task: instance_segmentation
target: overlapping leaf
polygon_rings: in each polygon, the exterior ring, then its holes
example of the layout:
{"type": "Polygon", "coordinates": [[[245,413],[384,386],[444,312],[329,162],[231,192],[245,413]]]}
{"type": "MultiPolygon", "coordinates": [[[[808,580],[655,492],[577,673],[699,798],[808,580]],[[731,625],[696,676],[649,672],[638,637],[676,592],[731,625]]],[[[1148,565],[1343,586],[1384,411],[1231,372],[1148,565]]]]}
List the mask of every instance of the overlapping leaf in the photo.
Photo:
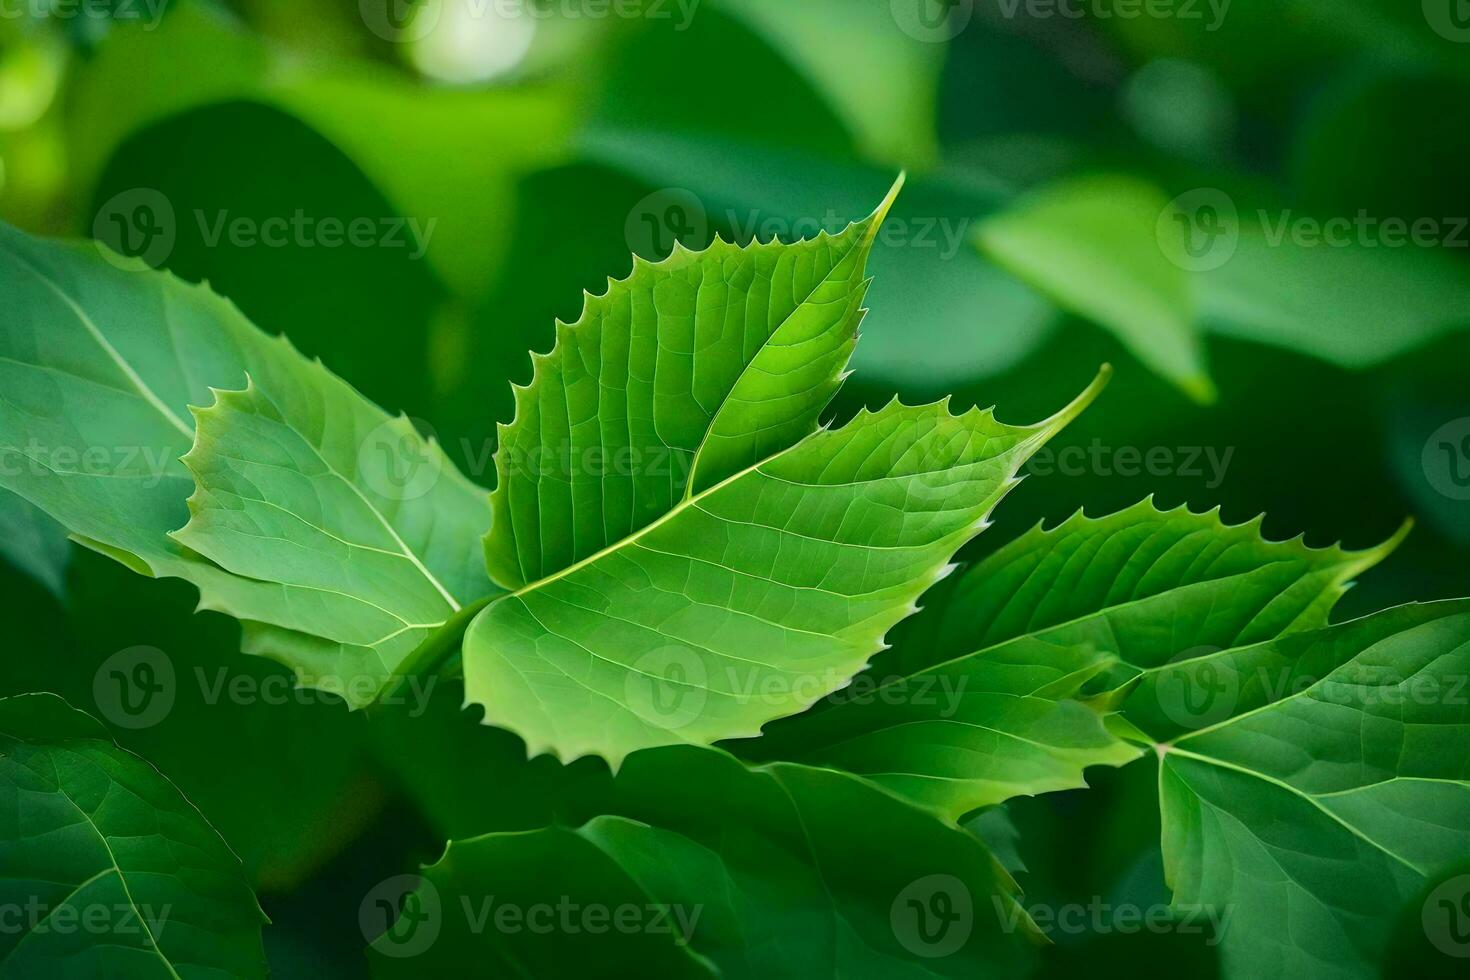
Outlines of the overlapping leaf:
{"type": "Polygon", "coordinates": [[[198,428],[195,445],[184,459],[198,486],[190,501],[191,521],[173,537],[230,572],[253,580],[278,583],[281,603],[330,643],[252,632],[251,642],[297,652],[296,661],[314,666],[317,676],[348,677],[365,673],[376,682],[347,693],[355,704],[370,701],[385,678],[489,588],[473,545],[477,523],[486,520],[481,493],[430,447],[415,459],[412,452],[425,447],[408,419],[389,420],[342,381],[315,365],[292,384],[276,383],[269,392],[252,381],[245,391],[217,392],[214,406],[195,412],[198,428]]]}
{"type": "Polygon", "coordinates": [[[1122,686],[1094,703],[1123,709],[1111,728],[1159,748],[1165,860],[1178,905],[1216,908],[1229,975],[1374,977],[1400,910],[1454,874],[1470,846],[1470,603],[1402,607],[1347,624],[1329,627],[1327,616],[1351,579],[1385,557],[1400,537],[1362,552],[1263,541],[1257,523],[1229,527],[1213,513],[1159,512],[1148,501],[1105,519],[1074,518],[1052,530],[1037,528],[935,592],[930,611],[907,624],[875,670],[908,670],[865,692],[776,725],[755,751],[846,769],[952,816],[1015,794],[1079,786],[1083,764],[1126,761],[1128,753],[1098,740],[1099,727],[1068,726],[1062,698],[1122,686]],[[1065,739],[1091,732],[1090,756],[1065,739]]]}
{"type": "MultiPolygon", "coordinates": [[[[1185,734],[1159,746],[1166,869],[1179,903],[1227,909],[1231,914],[1221,945],[1230,977],[1293,976],[1362,978],[1377,977],[1399,912],[1463,868],[1470,842],[1470,601],[1397,607],[1361,620],[1183,662],[1173,672],[1200,700],[1163,714],[1162,727],[1185,734]]],[[[1133,695],[1141,710],[1132,713],[1155,735],[1150,703],[1171,704],[1152,677],[1133,695]]],[[[1424,921],[1441,923],[1446,939],[1458,923],[1429,908],[1424,921]]]]}
{"type": "Polygon", "coordinates": [[[1095,388],[1059,416],[1033,427],[1008,426],[979,411],[953,416],[945,405],[863,412],[840,430],[813,432],[851,350],[861,314],[862,263],[888,202],[876,214],[840,235],[792,245],[727,246],[646,266],[590,302],[580,324],[560,329],[558,348],[542,360],[497,453],[496,525],[486,544],[493,576],[517,590],[481,612],[465,638],[465,673],[469,699],[486,706],[486,720],[521,733],[533,753],[599,754],[614,763],[638,748],[758,734],[763,722],[800,711],[859,670],[922,592],[942,576],[954,551],[978,531],[1026,458],[1089,401],[1095,388]],[[522,468],[546,449],[561,456],[561,466],[522,468]],[[583,460],[630,462],[624,469],[583,467],[583,460]]]}
{"type": "MultiPolygon", "coordinates": [[[[331,689],[358,703],[368,701],[433,629],[408,597],[423,577],[408,559],[402,581],[383,583],[366,601],[349,593],[359,585],[339,558],[350,545],[378,546],[389,528],[462,606],[492,591],[478,563],[476,539],[490,524],[483,493],[458,476],[437,446],[419,436],[406,420],[394,420],[286,343],[257,331],[233,306],[210,292],[90,246],[42,242],[0,227],[0,285],[8,299],[0,330],[0,454],[5,461],[0,483],[40,507],[67,528],[75,539],[148,575],[181,577],[201,588],[201,605],[245,620],[253,649],[286,661],[306,683],[331,689]],[[212,403],[211,388],[244,388],[248,380],[277,411],[276,443],[244,428],[236,445],[227,436],[220,451],[238,459],[212,458],[209,442],[191,456],[197,468],[222,481],[232,466],[253,467],[258,483],[206,488],[235,513],[194,524],[182,542],[168,535],[186,523],[195,480],[179,460],[195,445],[189,407],[212,403]],[[307,501],[299,515],[277,514],[272,528],[259,514],[273,505],[297,505],[292,493],[307,501]],[[334,494],[332,505],[319,512],[311,494],[334,494]],[[374,596],[385,601],[377,617],[363,611],[374,596]],[[315,550],[334,534],[338,551],[315,550]],[[295,441],[280,433],[298,425],[295,441]]],[[[441,622],[454,612],[446,597],[441,622]]]]}
{"type": "Polygon", "coordinates": [[[0,699],[0,899],[11,913],[0,935],[0,977],[112,976],[182,978],[267,976],[260,931],[265,919],[251,892],[238,859],[201,816],[161,774],[140,759],[116,747],[100,725],[50,694],[0,699]]]}
{"type": "Polygon", "coordinates": [[[763,758],[782,757],[849,770],[955,818],[1011,797],[1081,787],[1085,766],[1126,764],[1139,753],[1106,733],[1099,714],[1075,700],[1089,683],[1105,675],[1112,686],[1181,652],[1261,639],[1321,625],[1349,579],[1378,561],[1394,543],[1366,552],[1307,548],[1298,541],[1275,543],[1260,538],[1258,522],[1228,527],[1215,512],[1161,511],[1147,501],[1099,520],[1077,515],[1052,529],[1037,527],[929,595],[926,610],[899,629],[893,649],[877,658],[872,674],[810,713],[775,725],[751,750],[763,758]]]}
{"type": "Polygon", "coordinates": [[[637,263],[631,277],[590,298],[578,324],[558,327],[557,349],[538,359],[532,384],[517,392],[517,417],[501,431],[493,529],[485,545],[493,578],[516,591],[490,604],[466,634],[464,662],[468,698],[486,707],[486,721],[520,733],[533,754],[600,755],[614,765],[637,748],[758,735],[765,721],[796,713],[843,684],[879,649],[886,630],[913,611],[916,598],[946,573],[951,555],[980,529],[1028,456],[1092,400],[1096,385],[1058,416],[1032,427],[1005,426],[986,411],[952,415],[946,404],[864,411],[841,429],[816,431],[819,414],[838,386],[862,317],[863,263],[898,185],[874,214],[839,234],[794,244],[716,245],[701,254],[680,250],[664,263],[637,263]]]}
{"type": "Polygon", "coordinates": [[[378,976],[451,975],[470,962],[495,975],[621,977],[633,974],[678,977],[1003,977],[1022,972],[1034,927],[1017,902],[1014,883],[977,838],[846,774],[783,763],[752,769],[715,750],[682,747],[639,753],[620,771],[602,814],[574,830],[557,828],[525,834],[496,834],[453,843],[404,907],[420,925],[402,919],[373,945],[378,976]]]}
{"type": "Polygon", "coordinates": [[[842,429],[820,432],[676,506],[663,519],[588,560],[494,602],[474,621],[465,639],[465,673],[469,698],[486,706],[486,719],[525,736],[533,753],[550,750],[565,758],[596,753],[613,762],[641,747],[757,735],[765,721],[799,712],[848,681],[877,652],[888,629],[915,610],[917,597],[947,572],[952,553],[982,529],[992,507],[1016,483],[1019,466],[1092,398],[1095,387],[1059,416],[1032,427],[1007,426],[976,410],[954,417],[943,405],[864,412],[842,429]]]}
{"type": "Polygon", "coordinates": [[[788,245],[777,241],[741,247],[720,241],[698,254],[679,247],[670,258],[653,264],[635,256],[632,275],[588,300],[577,324],[557,324],[557,345],[548,355],[534,355],[532,385],[516,389],[516,418],[500,426],[494,494],[495,531],[485,541],[491,576],[506,588],[523,587],[590,557],[662,517],[677,505],[814,431],[818,415],[831,399],[857,338],[865,290],[864,267],[879,227],[902,182],[876,212],[842,232],[788,245]]]}

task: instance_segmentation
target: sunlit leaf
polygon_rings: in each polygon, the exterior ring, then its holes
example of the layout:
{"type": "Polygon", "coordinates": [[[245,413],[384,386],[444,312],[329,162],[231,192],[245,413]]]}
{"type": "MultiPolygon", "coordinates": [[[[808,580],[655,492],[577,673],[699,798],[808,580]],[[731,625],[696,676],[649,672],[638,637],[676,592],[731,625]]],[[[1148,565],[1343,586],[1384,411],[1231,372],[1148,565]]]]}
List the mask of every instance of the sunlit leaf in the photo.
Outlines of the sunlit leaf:
{"type": "MultiPolygon", "coordinates": [[[[444,595],[439,616],[422,616],[410,595],[385,584],[367,598],[342,594],[353,573],[339,564],[342,554],[299,548],[286,563],[220,544],[227,522],[220,513],[198,518],[182,541],[169,535],[187,522],[194,479],[180,460],[196,441],[190,407],[213,403],[211,389],[253,386],[311,432],[283,449],[262,439],[234,449],[239,464],[262,464],[277,482],[235,489],[243,495],[265,496],[264,511],[283,488],[330,492],[376,524],[375,537],[353,542],[370,547],[405,541],[399,563],[428,567],[458,607],[472,603],[492,590],[478,560],[476,539],[489,526],[489,509],[482,492],[459,476],[436,445],[418,435],[406,419],[393,419],[283,340],[266,337],[215,294],[92,246],[45,243],[4,228],[0,233],[0,279],[11,303],[0,326],[0,372],[11,409],[0,415],[0,448],[7,461],[0,483],[45,510],[81,542],[148,575],[183,577],[201,589],[201,606],[225,612],[249,624],[253,650],[282,659],[307,683],[335,691],[355,705],[371,701],[406,658],[458,611],[444,595]],[[292,468],[279,468],[288,449],[297,452],[292,468]]],[[[356,530],[340,524],[347,512],[328,514],[329,530],[309,529],[323,518],[309,510],[274,518],[295,531],[345,549],[356,530]]],[[[275,532],[236,507],[234,533],[262,546],[291,550],[289,542],[264,540],[275,532]]],[[[209,458],[207,446],[192,457],[198,467],[217,473],[228,461],[209,458]]]]}
{"type": "Polygon", "coordinates": [[[1187,651],[1270,637],[1323,625],[1347,581],[1381,559],[1394,543],[1366,552],[1306,548],[1300,541],[1275,543],[1262,540],[1257,523],[1229,526],[1215,512],[1161,511],[1148,501],[1095,520],[1080,513],[1050,530],[1039,526],[926,596],[926,610],[895,632],[894,648],[878,658],[873,669],[811,713],[778,723],[751,750],[763,758],[780,757],[852,771],[956,819],[970,811],[1016,797],[1081,787],[1086,766],[1130,763],[1139,753],[1107,734],[1098,713],[1075,700],[1107,674],[1112,685],[1143,667],[1153,667],[1187,651]]]}
{"type": "Polygon", "coordinates": [[[715,246],[702,254],[679,250],[666,263],[637,265],[631,278],[590,299],[580,323],[559,330],[558,347],[539,362],[497,453],[496,521],[486,545],[493,577],[515,591],[481,612],[465,638],[467,697],[486,707],[486,718],[525,737],[533,755],[548,750],[565,759],[597,753],[615,764],[636,748],[757,735],[764,722],[800,711],[840,686],[882,647],[882,637],[946,571],[952,553],[980,530],[1026,458],[1092,400],[1096,385],[1058,416],[1028,428],[1001,424],[988,412],[951,413],[946,404],[865,411],[840,429],[814,431],[854,343],[863,291],[862,263],[887,205],[840,234],[791,245],[715,246]]]}

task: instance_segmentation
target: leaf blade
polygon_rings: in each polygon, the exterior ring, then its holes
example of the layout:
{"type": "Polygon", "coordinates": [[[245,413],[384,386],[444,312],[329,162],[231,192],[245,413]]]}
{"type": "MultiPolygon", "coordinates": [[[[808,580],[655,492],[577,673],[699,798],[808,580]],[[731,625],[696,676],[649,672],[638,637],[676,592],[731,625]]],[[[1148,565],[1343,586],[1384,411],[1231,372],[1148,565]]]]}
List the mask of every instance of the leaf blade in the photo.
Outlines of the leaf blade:
{"type": "Polygon", "coordinates": [[[919,594],[946,574],[952,553],[982,529],[992,508],[1016,482],[1023,460],[1090,403],[1107,379],[1107,372],[1055,417],[1028,428],[1004,425],[976,409],[956,417],[942,404],[911,408],[894,403],[877,413],[862,413],[841,429],[822,431],[680,504],[634,535],[550,577],[493,602],[466,634],[464,659],[468,699],[486,706],[486,722],[506,726],[526,738],[531,755],[550,750],[564,759],[599,753],[615,767],[632,750],[663,745],[757,735],[765,721],[800,711],[842,685],[880,648],[886,630],[913,611],[919,594]]]}
{"type": "MultiPolygon", "coordinates": [[[[282,631],[316,636],[327,644],[365,645],[384,635],[366,624],[320,616],[321,604],[294,600],[279,580],[280,568],[236,564],[243,574],[230,571],[169,535],[187,523],[194,479],[182,460],[195,439],[190,406],[212,402],[211,388],[243,387],[249,381],[298,413],[309,415],[313,397],[328,398],[336,416],[349,421],[368,451],[373,433],[398,440],[381,448],[424,461],[445,478],[433,487],[446,525],[458,525],[463,532],[452,545],[436,543],[435,564],[478,597],[491,591],[474,541],[488,525],[489,509],[480,490],[461,478],[436,447],[391,418],[282,340],[260,333],[234,306],[209,291],[88,244],[46,242],[0,226],[0,280],[12,301],[0,323],[0,370],[11,409],[0,414],[1,484],[47,512],[80,542],[144,574],[185,578],[201,590],[200,606],[282,631]]],[[[415,645],[401,642],[391,650],[394,663],[351,663],[345,655],[336,662],[352,668],[349,676],[310,678],[316,685],[338,692],[357,690],[354,703],[365,703],[415,645]]],[[[292,661],[293,646],[266,650],[306,677],[312,664],[292,661]]],[[[341,436],[330,424],[322,432],[341,436]]]]}
{"type": "MultiPolygon", "coordinates": [[[[490,880],[497,883],[496,895],[522,905],[527,890],[566,898],[571,907],[655,902],[673,928],[664,952],[685,948],[685,974],[739,977],[845,977],[1011,976],[1023,973],[1034,928],[1019,906],[1015,882],[977,838],[847,774],[785,763],[747,768],[720,751],[679,747],[638,753],[589,807],[594,816],[574,828],[491,835],[450,844],[446,857],[425,874],[445,906],[481,907],[490,880]],[[599,890],[611,864],[627,880],[624,893],[612,898],[599,890]],[[943,923],[918,916],[932,907],[948,916],[943,923]]],[[[643,929],[605,936],[588,959],[575,921],[544,936],[477,933],[456,922],[417,961],[519,963],[532,975],[616,976],[625,958],[649,939],[643,929]]],[[[384,976],[399,964],[423,970],[425,962],[374,959],[384,976]]]]}
{"type": "Polygon", "coordinates": [[[234,976],[265,977],[267,972],[259,931],[266,920],[248,886],[238,860],[204,819],[158,771],[114,744],[102,726],[53,695],[24,695],[0,700],[0,799],[11,819],[0,824],[0,852],[4,858],[0,889],[18,909],[45,908],[47,920],[68,907],[90,925],[81,929],[44,928],[45,919],[0,938],[0,971],[9,975],[61,975],[80,958],[94,964],[97,973],[128,973],[141,954],[172,977],[207,970],[234,976]],[[111,929],[92,929],[97,909],[128,910],[132,920],[110,921],[111,929]]]}
{"type": "Polygon", "coordinates": [[[776,723],[749,752],[760,759],[782,758],[854,772],[952,819],[1014,797],[1084,787],[1086,767],[1127,765],[1141,754],[1105,729],[1106,699],[1094,709],[1078,702],[1098,687],[1109,691],[1143,668],[1185,649],[1325,625],[1328,612],[1351,578],[1380,559],[1396,542],[1365,552],[1306,548],[1300,541],[1268,542],[1260,537],[1258,522],[1227,526],[1216,512],[1160,511],[1151,499],[1099,519],[1080,513],[1053,528],[1039,525],[928,594],[928,608],[899,628],[892,649],[875,660],[873,684],[836,694],[815,711],[776,723]]]}
{"type": "Polygon", "coordinates": [[[875,213],[840,233],[790,245],[774,242],[741,248],[718,240],[702,253],[678,247],[668,259],[654,264],[635,257],[631,275],[588,299],[577,323],[557,326],[557,343],[548,355],[534,355],[532,384],[516,390],[516,417],[501,427],[492,504],[496,531],[486,538],[486,559],[492,578],[509,589],[519,588],[599,551],[651,522],[680,500],[810,433],[835,390],[856,338],[865,283],[863,269],[876,232],[902,180],[875,213]],[[548,446],[555,458],[545,465],[548,446]]]}
{"type": "Polygon", "coordinates": [[[1256,975],[1307,966],[1328,976],[1375,977],[1401,907],[1462,861],[1470,840],[1470,707],[1456,691],[1470,674],[1470,602],[1457,600],[1399,607],[1341,625],[1236,650],[1212,663],[1217,677],[1233,677],[1232,717],[1188,732],[1160,748],[1166,868],[1178,902],[1236,907],[1245,918],[1223,936],[1222,948],[1232,974],[1256,975]],[[1289,892],[1278,887],[1282,874],[1295,883],[1289,892]]]}

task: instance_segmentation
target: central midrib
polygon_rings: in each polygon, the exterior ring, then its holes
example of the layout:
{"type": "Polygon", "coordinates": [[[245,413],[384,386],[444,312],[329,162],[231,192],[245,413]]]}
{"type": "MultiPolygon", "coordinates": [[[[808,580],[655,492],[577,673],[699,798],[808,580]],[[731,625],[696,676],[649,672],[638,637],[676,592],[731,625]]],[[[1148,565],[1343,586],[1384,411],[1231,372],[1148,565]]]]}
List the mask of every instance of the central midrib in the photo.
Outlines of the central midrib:
{"type": "Polygon", "coordinates": [[[743,477],[758,470],[761,466],[773,459],[793,450],[802,444],[804,438],[795,445],[739,471],[704,491],[682,500],[671,509],[649,524],[590,555],[549,575],[543,577],[501,597],[496,602],[509,598],[518,598],[572,574],[623,548],[633,544],[706,498],[743,477]]]}

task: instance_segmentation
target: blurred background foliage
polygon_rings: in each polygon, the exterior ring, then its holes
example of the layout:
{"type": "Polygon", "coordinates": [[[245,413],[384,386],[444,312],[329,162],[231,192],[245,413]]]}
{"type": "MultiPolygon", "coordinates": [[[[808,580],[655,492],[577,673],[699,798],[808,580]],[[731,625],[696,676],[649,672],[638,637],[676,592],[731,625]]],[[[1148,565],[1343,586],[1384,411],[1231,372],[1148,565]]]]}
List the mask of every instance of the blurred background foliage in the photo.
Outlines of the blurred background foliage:
{"type": "MultiPolygon", "coordinates": [[[[1460,0],[1177,0],[1149,16],[1128,0],[1043,3],[1027,0],[258,0],[26,0],[0,16],[0,217],[33,232],[100,238],[129,251],[140,199],[164,244],[144,256],[192,280],[207,279],[267,331],[285,333],[386,407],[426,420],[473,477],[488,484],[495,422],[509,419],[510,389],[590,291],[682,241],[807,236],[868,213],[901,168],[910,179],[874,256],[870,314],[836,416],[898,396],[997,405],[1004,419],[1029,422],[1055,410],[1107,360],[1119,368],[1111,389],[1002,508],[978,555],[1039,520],[1115,510],[1148,494],[1244,520],[1264,511],[1269,534],[1370,546],[1414,515],[1416,533],[1344,601],[1343,616],[1403,601],[1470,594],[1470,189],[1470,23],[1460,0]],[[219,222],[298,216],[409,222],[408,247],[325,247],[307,235],[275,248],[218,234],[219,222]]],[[[374,882],[437,856],[445,836],[537,826],[574,812],[596,768],[524,762],[520,743],[459,713],[459,692],[444,688],[419,718],[395,707],[354,715],[305,695],[267,705],[219,695],[218,682],[279,680],[276,666],[238,655],[236,626],[211,614],[186,616],[193,598],[181,584],[145,582],[95,556],[73,552],[34,510],[0,499],[5,613],[15,635],[2,693],[49,688],[91,708],[100,665],[118,651],[145,644],[164,650],[180,676],[174,708],[157,726],[117,734],[178,783],[244,857],[275,923],[266,940],[278,976],[358,975],[364,968],[356,905],[374,882]]],[[[1096,774],[1097,789],[1011,806],[1028,902],[1166,902],[1149,770],[1096,774]]],[[[1211,976],[1214,952],[1198,936],[1061,935],[1039,963],[1042,976],[1184,968],[1211,976]]],[[[1389,976],[1436,970],[1409,922],[1389,976]]]]}

